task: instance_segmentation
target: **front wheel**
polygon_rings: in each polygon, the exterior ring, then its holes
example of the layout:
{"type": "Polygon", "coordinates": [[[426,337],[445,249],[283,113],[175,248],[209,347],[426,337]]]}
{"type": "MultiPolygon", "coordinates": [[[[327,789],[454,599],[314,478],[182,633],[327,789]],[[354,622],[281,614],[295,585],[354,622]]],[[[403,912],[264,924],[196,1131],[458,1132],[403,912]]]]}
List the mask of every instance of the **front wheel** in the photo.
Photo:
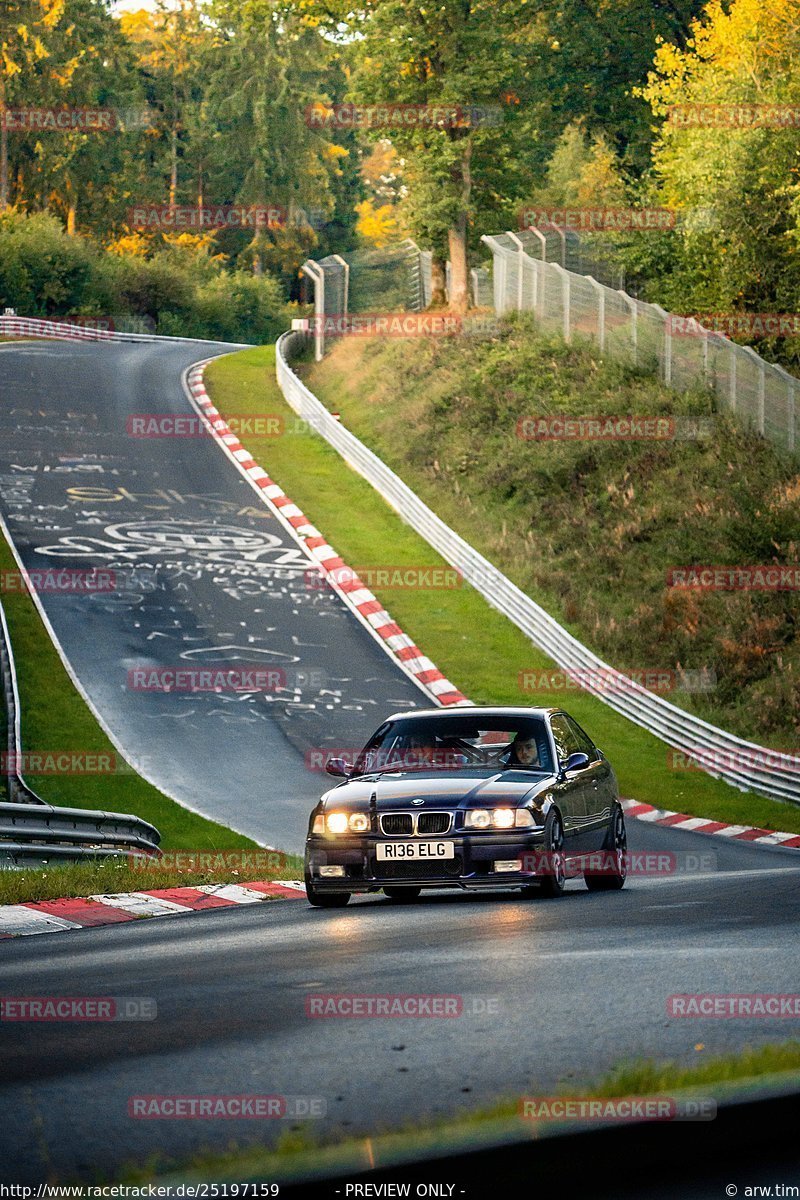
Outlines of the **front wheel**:
{"type": "Polygon", "coordinates": [[[348,904],[350,897],[350,892],[321,892],[316,889],[310,877],[306,874],[305,879],[306,897],[311,906],[325,908],[341,908],[348,904]]]}
{"type": "Polygon", "coordinates": [[[584,872],[584,880],[589,891],[622,890],[627,876],[627,842],[624,815],[621,806],[615,805],[602,850],[603,861],[601,872],[584,872]]]}
{"type": "Polygon", "coordinates": [[[564,838],[563,825],[559,814],[555,810],[550,812],[546,820],[544,834],[544,873],[537,885],[526,885],[521,889],[524,897],[540,896],[546,898],[557,898],[563,894],[566,881],[566,862],[564,850],[564,838]]]}

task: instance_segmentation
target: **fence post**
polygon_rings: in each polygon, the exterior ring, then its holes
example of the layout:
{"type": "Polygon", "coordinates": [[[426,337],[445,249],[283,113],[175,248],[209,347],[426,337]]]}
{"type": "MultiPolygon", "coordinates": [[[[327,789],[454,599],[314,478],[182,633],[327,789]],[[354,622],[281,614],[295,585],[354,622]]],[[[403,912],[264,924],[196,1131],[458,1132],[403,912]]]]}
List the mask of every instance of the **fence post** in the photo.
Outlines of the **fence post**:
{"type": "Polygon", "coordinates": [[[632,361],[634,365],[638,365],[638,309],[637,302],[624,291],[621,289],[616,289],[628,306],[631,316],[631,343],[632,361]]]}
{"type": "Polygon", "coordinates": [[[586,279],[596,291],[598,298],[598,348],[602,354],[605,350],[605,288],[593,276],[589,275],[586,279]]]}
{"type": "Polygon", "coordinates": [[[566,342],[571,342],[571,314],[570,310],[571,300],[571,295],[570,274],[558,264],[550,263],[549,267],[558,273],[561,278],[562,286],[562,305],[563,311],[562,334],[566,342]]]}
{"type": "Polygon", "coordinates": [[[672,386],[672,338],[671,315],[666,312],[660,305],[655,304],[650,306],[663,319],[663,331],[664,335],[663,340],[664,350],[663,381],[666,386],[672,386]]]}
{"type": "Polygon", "coordinates": [[[321,361],[324,354],[324,326],[325,304],[325,285],[324,272],[315,260],[306,260],[301,269],[301,273],[305,273],[314,283],[315,337],[315,361],[321,361]]]}
{"type": "Polygon", "coordinates": [[[523,311],[523,297],[524,279],[523,262],[525,255],[525,249],[522,241],[517,234],[508,230],[507,235],[517,247],[517,270],[518,274],[517,285],[517,301],[516,305],[518,313],[523,311]]]}
{"type": "Polygon", "coordinates": [[[344,293],[343,316],[347,317],[349,310],[349,286],[350,266],[342,256],[335,254],[330,256],[342,265],[345,274],[344,289],[344,293]]]}
{"type": "Polygon", "coordinates": [[[796,393],[794,381],[790,379],[787,384],[788,416],[788,449],[793,452],[796,446],[796,393]]]}
{"type": "Polygon", "coordinates": [[[737,364],[738,346],[731,341],[731,357],[729,377],[729,398],[731,410],[734,414],[737,410],[737,364]]]}
{"type": "Polygon", "coordinates": [[[765,383],[766,371],[764,362],[759,356],[758,408],[758,430],[763,437],[765,433],[765,383]]]}

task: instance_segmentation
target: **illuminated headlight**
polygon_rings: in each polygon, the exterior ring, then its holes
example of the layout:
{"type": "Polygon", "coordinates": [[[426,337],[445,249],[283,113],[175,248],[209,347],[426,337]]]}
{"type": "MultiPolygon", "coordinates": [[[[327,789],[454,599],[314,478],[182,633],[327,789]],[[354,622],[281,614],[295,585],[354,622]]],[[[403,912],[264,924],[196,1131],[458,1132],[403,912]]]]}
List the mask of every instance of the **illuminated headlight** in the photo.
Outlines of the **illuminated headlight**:
{"type": "Polygon", "coordinates": [[[323,814],[319,813],[314,818],[312,826],[312,834],[317,835],[325,834],[325,819],[323,814]]]}
{"type": "Polygon", "coordinates": [[[467,810],[465,817],[465,828],[482,830],[489,829],[531,828],[535,827],[535,821],[532,814],[526,809],[514,809],[506,807],[500,807],[492,810],[484,809],[477,809],[467,810]]]}
{"type": "Polygon", "coordinates": [[[349,814],[342,812],[332,812],[325,818],[319,816],[314,820],[313,833],[321,833],[326,831],[332,834],[341,834],[349,831],[359,833],[367,832],[370,824],[368,814],[361,812],[356,812],[349,814]]]}
{"type": "Polygon", "coordinates": [[[321,878],[341,877],[345,876],[345,867],[340,865],[326,865],[319,867],[319,874],[321,878]]]}

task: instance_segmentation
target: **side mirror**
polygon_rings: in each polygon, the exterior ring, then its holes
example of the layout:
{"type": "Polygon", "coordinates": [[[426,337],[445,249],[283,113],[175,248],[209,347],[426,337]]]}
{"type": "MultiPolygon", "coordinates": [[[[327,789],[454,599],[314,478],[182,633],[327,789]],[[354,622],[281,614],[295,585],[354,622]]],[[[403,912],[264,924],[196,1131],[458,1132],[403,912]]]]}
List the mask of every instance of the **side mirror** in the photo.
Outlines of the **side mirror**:
{"type": "Polygon", "coordinates": [[[566,773],[583,770],[589,765],[589,756],[583,752],[575,752],[570,755],[564,768],[566,773]]]}
{"type": "Polygon", "coordinates": [[[351,765],[343,757],[332,757],[327,761],[325,769],[329,775],[348,778],[352,770],[351,765]]]}

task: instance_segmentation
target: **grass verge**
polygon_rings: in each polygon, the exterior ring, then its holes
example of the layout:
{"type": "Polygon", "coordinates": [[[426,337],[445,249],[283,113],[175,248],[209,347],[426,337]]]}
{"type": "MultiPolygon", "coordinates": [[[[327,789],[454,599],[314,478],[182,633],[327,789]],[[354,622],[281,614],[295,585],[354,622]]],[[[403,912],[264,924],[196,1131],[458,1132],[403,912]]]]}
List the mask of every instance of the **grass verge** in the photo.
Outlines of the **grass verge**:
{"type": "MultiPolygon", "coordinates": [[[[379,1129],[367,1136],[315,1139],[305,1126],[294,1126],[271,1148],[262,1147],[220,1154],[200,1154],[180,1170],[162,1164],[124,1174],[125,1181],[138,1182],[158,1178],[160,1183],[176,1183],[182,1180],[246,1181],[267,1179],[281,1181],[363,1170],[375,1166],[385,1168],[439,1154],[453,1154],[488,1145],[530,1137],[534,1123],[540,1136],[549,1132],[544,1121],[536,1122],[519,1117],[519,1098],[514,1097],[454,1118],[431,1118],[391,1132],[379,1129]]],[[[604,1099],[655,1096],[709,1096],[719,1103],[728,1096],[769,1086],[778,1088],[800,1084],[800,1042],[793,1041],[745,1050],[741,1055],[712,1058],[697,1066],[641,1061],[620,1066],[601,1079],[584,1087],[575,1085],[559,1090],[559,1096],[604,1099]]],[[[550,1125],[556,1132],[568,1123],[555,1122],[550,1125]]]]}
{"type": "MultiPolygon", "coordinates": [[[[443,561],[378,495],[364,479],[345,467],[340,456],[320,437],[299,428],[274,379],[274,347],[264,347],[215,360],[206,370],[206,384],[219,411],[251,416],[281,415],[287,432],[277,437],[245,436],[244,441],[256,460],[273,476],[350,565],[357,568],[384,565],[443,566],[443,561]]],[[[519,672],[552,670],[554,664],[471,587],[434,590],[375,588],[374,592],[395,619],[457,687],[478,704],[533,704],[536,698],[519,693],[519,672]]],[[[620,716],[587,692],[570,692],[566,706],[609,755],[617,773],[622,794],[655,805],[711,819],[800,833],[800,810],[769,799],[743,793],[699,771],[677,770],[670,766],[666,745],[620,716]]],[[[491,549],[476,537],[474,545],[492,559],[491,549]]]]}
{"type": "Polygon", "coordinates": [[[0,905],[123,892],[195,886],[203,884],[245,883],[249,880],[274,881],[302,878],[302,859],[273,851],[257,850],[199,854],[195,865],[174,865],[171,855],[152,865],[137,866],[128,861],[87,862],[17,870],[0,871],[0,905]]]}

